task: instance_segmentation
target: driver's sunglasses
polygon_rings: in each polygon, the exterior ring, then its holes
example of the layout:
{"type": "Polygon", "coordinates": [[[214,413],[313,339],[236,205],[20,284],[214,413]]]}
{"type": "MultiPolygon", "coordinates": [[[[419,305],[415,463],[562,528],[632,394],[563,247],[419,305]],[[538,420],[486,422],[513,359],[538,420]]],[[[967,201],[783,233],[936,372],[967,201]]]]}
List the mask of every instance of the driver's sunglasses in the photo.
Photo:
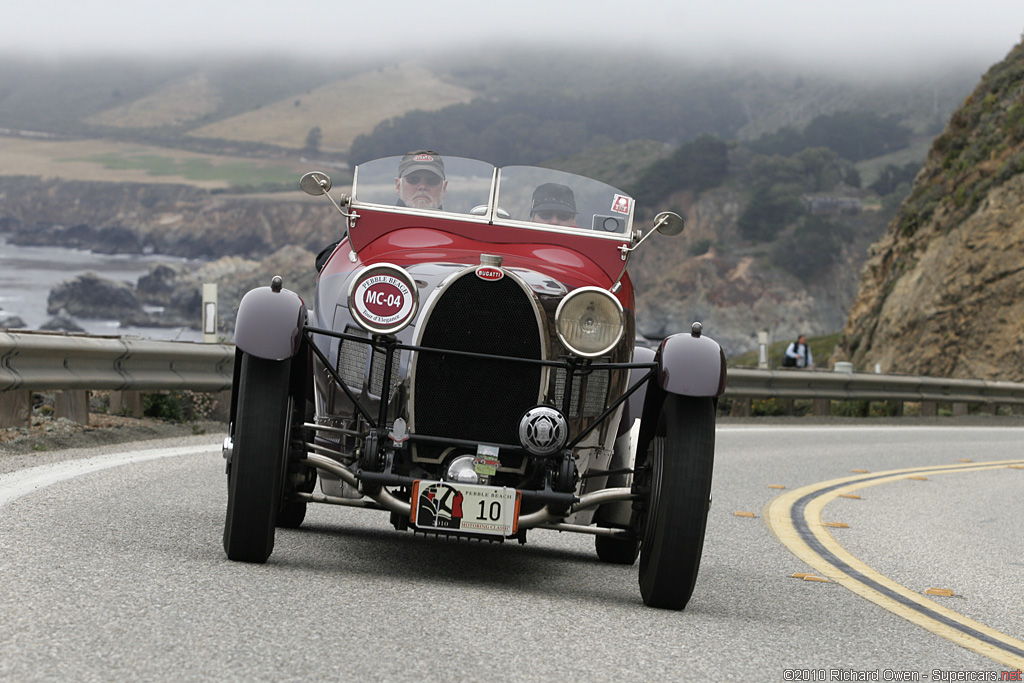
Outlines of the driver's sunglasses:
{"type": "Polygon", "coordinates": [[[556,220],[566,222],[574,219],[575,214],[571,212],[561,211],[537,211],[534,215],[544,221],[556,220]]]}
{"type": "Polygon", "coordinates": [[[436,187],[442,182],[441,178],[435,174],[427,172],[422,173],[413,173],[405,176],[404,179],[409,183],[413,185],[419,185],[424,184],[431,187],[436,187]]]}

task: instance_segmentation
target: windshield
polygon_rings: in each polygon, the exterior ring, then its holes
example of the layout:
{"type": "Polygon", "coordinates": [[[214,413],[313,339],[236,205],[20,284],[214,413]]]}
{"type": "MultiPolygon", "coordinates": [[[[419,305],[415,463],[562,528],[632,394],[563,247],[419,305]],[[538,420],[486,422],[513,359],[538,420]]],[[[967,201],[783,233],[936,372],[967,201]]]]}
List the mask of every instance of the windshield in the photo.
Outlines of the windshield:
{"type": "Polygon", "coordinates": [[[580,176],[550,169],[524,166],[511,166],[501,168],[498,201],[499,208],[507,211],[514,220],[563,227],[571,227],[608,233],[625,233],[632,214],[633,202],[631,198],[610,185],[580,176]]]}
{"type": "Polygon", "coordinates": [[[633,214],[633,199],[621,191],[602,182],[566,172],[530,166],[510,166],[499,169],[496,175],[494,165],[476,160],[421,153],[380,159],[361,164],[355,170],[353,185],[353,202],[360,204],[370,204],[402,212],[456,214],[494,223],[542,229],[585,231],[591,234],[620,235],[629,233],[633,214]]]}
{"type": "Polygon", "coordinates": [[[490,198],[495,166],[480,161],[452,157],[411,160],[406,164],[400,156],[375,160],[358,166],[354,177],[353,197],[361,203],[470,215],[474,207],[485,207],[479,213],[484,214],[490,198]],[[399,168],[404,162],[403,173],[399,177],[399,168]]]}

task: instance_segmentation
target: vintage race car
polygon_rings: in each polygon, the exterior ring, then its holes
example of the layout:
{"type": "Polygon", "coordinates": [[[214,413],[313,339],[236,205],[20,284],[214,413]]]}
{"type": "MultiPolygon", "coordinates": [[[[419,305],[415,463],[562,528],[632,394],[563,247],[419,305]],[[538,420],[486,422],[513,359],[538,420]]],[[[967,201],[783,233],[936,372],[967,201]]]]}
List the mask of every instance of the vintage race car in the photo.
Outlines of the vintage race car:
{"type": "Polygon", "coordinates": [[[312,171],[300,181],[307,194],[326,196],[343,217],[344,239],[324,253],[312,310],[276,276],[270,285],[249,291],[239,303],[235,333],[237,352],[229,434],[224,444],[229,490],[223,545],[230,560],[265,562],[274,548],[275,527],[299,527],[311,502],[387,511],[394,528],[433,535],[525,543],[530,530],[545,529],[593,534],[601,561],[639,565],[640,594],[648,606],[682,610],[692,594],[700,562],[711,495],[717,399],[726,385],[726,361],[719,344],[702,334],[701,324],[664,339],[655,350],[636,344],[633,287],[625,268],[633,251],[652,233],[679,234],[683,219],[672,213],[659,214],[647,236],[633,229],[634,198],[602,182],[550,169],[520,166],[498,168],[480,161],[420,152],[367,162],[355,168],[351,194],[333,199],[328,175],[312,171]]]}

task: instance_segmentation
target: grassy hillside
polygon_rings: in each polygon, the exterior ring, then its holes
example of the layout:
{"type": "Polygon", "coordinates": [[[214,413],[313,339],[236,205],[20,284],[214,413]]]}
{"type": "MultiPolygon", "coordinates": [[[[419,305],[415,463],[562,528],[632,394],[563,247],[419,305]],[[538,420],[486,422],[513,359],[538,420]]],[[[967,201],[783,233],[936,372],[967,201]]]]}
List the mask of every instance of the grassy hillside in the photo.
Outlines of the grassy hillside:
{"type": "Polygon", "coordinates": [[[321,150],[346,153],[357,135],[369,133],[382,120],[398,116],[412,110],[436,111],[450,105],[470,101],[475,93],[463,87],[447,84],[423,66],[411,63],[404,63],[364,72],[224,120],[190,131],[189,135],[208,138],[217,138],[265,143],[296,149],[304,147],[308,132],[315,126],[322,130],[321,150]]]}
{"type": "Polygon", "coordinates": [[[34,176],[72,180],[130,183],[165,183],[186,184],[213,190],[243,187],[285,189],[296,189],[301,173],[310,170],[309,165],[298,160],[280,159],[258,159],[196,153],[179,149],[98,139],[72,140],[39,140],[15,138],[0,138],[0,176],[34,176]]]}

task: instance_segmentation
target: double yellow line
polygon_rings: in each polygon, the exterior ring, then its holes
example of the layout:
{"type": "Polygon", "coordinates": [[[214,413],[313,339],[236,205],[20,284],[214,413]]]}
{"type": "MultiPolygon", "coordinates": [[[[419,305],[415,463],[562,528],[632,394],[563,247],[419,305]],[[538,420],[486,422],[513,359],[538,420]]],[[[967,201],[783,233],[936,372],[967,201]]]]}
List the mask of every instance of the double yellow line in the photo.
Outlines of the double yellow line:
{"type": "Polygon", "coordinates": [[[962,464],[936,467],[903,469],[848,477],[810,485],[779,496],[768,504],[764,516],[773,533],[797,556],[821,574],[880,606],[934,633],[1014,669],[1024,668],[1024,642],[983,625],[945,607],[885,577],[846,551],[828,531],[822,520],[822,511],[829,502],[864,488],[915,477],[970,471],[998,469],[1024,465],[1024,459],[993,462],[962,464]]]}

